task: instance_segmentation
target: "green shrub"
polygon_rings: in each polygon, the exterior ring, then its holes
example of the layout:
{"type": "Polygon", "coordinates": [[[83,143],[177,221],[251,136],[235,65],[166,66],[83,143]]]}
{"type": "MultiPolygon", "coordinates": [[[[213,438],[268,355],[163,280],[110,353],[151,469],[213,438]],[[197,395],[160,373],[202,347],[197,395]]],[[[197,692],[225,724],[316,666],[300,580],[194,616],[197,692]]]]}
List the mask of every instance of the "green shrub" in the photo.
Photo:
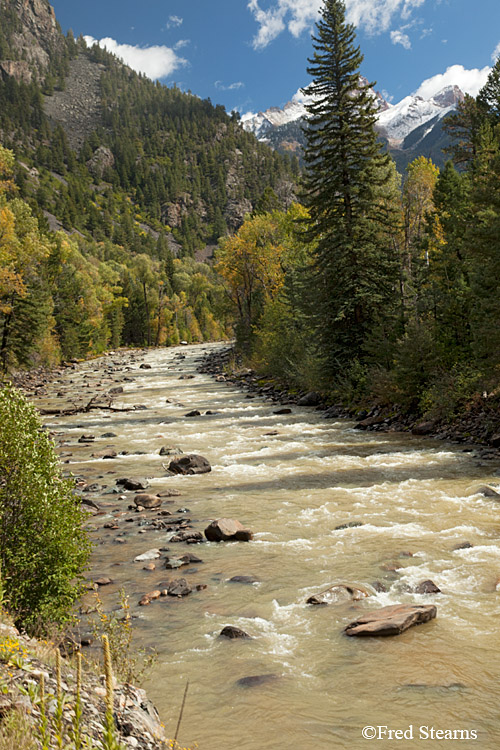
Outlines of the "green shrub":
{"type": "Polygon", "coordinates": [[[81,574],[85,567],[90,551],[90,544],[83,526],[86,515],[73,491],[73,481],[63,478],[52,441],[43,429],[35,410],[19,391],[8,385],[0,389],[0,557],[4,590],[4,604],[12,612],[17,624],[30,630],[44,623],[62,623],[70,618],[72,605],[79,594],[81,574]]]}

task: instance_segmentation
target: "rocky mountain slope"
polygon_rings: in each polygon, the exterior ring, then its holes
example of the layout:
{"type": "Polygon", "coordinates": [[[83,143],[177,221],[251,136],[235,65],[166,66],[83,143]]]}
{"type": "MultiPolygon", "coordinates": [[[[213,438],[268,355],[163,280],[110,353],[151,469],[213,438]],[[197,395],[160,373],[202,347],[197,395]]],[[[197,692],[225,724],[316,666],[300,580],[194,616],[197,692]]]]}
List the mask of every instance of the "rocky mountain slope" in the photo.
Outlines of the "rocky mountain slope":
{"type": "Polygon", "coordinates": [[[71,33],[64,37],[48,0],[0,0],[0,143],[16,152],[22,163],[39,171],[45,169],[55,179],[44,184],[22,179],[26,194],[46,214],[53,216],[67,230],[96,234],[96,221],[100,234],[113,239],[119,218],[104,211],[98,201],[90,208],[89,195],[120,191],[135,208],[139,223],[157,233],[163,226],[183,251],[191,254],[216,241],[223,233],[235,231],[266,189],[271,186],[285,208],[294,197],[294,181],[299,168],[242,129],[237,117],[227,115],[223,107],[173,88],[158,85],[132,71],[112,55],[96,46],[89,50],[83,38],[75,40],[71,33]]]}

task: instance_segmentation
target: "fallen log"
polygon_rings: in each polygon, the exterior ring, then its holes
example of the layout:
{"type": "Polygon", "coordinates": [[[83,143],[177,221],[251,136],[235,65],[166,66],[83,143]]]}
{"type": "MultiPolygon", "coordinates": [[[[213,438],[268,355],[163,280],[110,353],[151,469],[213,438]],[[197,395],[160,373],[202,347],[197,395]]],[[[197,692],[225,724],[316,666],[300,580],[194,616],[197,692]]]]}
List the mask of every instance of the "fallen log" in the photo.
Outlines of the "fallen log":
{"type": "Polygon", "coordinates": [[[38,409],[41,416],[69,416],[81,413],[87,413],[93,410],[106,410],[114,412],[128,412],[136,410],[136,406],[135,405],[128,407],[116,407],[112,405],[112,399],[109,399],[107,403],[105,404],[97,402],[98,396],[94,396],[85,406],[77,406],[73,401],[73,407],[64,409],[38,409]]]}

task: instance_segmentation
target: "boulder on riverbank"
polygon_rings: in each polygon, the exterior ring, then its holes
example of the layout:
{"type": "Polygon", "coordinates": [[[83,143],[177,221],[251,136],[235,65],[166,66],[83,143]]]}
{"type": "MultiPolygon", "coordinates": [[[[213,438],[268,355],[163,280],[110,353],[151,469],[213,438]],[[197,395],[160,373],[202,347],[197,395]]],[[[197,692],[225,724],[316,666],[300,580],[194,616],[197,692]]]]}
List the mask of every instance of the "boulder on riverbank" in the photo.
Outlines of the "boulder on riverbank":
{"type": "Polygon", "coordinates": [[[215,520],[204,530],[206,539],[213,542],[230,541],[249,541],[253,539],[253,533],[242,525],[239,521],[227,518],[215,520]]]}
{"type": "Polygon", "coordinates": [[[180,456],[176,456],[169,464],[168,470],[176,474],[191,475],[206,473],[211,472],[211,466],[208,460],[202,456],[195,454],[185,454],[180,456]]]}
{"type": "Polygon", "coordinates": [[[336,584],[319,593],[309,597],[305,603],[315,605],[322,605],[339,604],[351,601],[358,601],[371,595],[370,592],[363,588],[346,584],[336,584]]]}
{"type": "Polygon", "coordinates": [[[297,405],[302,406],[318,406],[321,402],[321,397],[318,393],[314,392],[309,392],[304,395],[297,400],[297,405]]]}
{"type": "Polygon", "coordinates": [[[344,631],[346,635],[359,637],[370,636],[387,636],[398,635],[415,625],[425,623],[436,617],[437,609],[435,605],[421,605],[397,604],[367,613],[345,627],[344,631]]]}

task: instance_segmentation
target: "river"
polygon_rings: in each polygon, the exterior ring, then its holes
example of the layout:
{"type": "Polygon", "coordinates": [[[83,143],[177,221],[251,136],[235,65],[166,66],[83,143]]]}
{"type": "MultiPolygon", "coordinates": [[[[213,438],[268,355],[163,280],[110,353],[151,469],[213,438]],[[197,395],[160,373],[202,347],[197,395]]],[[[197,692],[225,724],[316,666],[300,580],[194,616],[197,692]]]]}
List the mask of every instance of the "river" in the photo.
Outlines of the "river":
{"type": "MultiPolygon", "coordinates": [[[[360,432],[347,420],[326,420],[315,409],[293,407],[291,415],[274,415],[276,406],[196,371],[198,358],[218,344],[149,351],[133,359],[121,353],[76,366],[54,383],[39,404],[54,406],[72,397],[86,400],[98,387],[124,386],[116,405],[142,404],[148,409],[121,413],[99,412],[47,419],[67,468],[89,482],[99,482],[102,490],[89,496],[103,506],[105,514],[90,519],[95,547],[92,560],[92,576],[108,575],[114,582],[100,590],[106,606],[114,606],[121,586],[129,593],[138,643],[155,646],[160,656],[145,687],[173,736],[186,681],[190,683],[179,739],[183,745],[198,743],[200,750],[275,750],[288,747],[360,750],[368,745],[361,729],[370,725],[408,732],[396,746],[409,749],[426,740],[420,729],[477,731],[478,741],[456,740],[461,747],[499,748],[500,595],[495,588],[500,575],[499,504],[474,492],[482,483],[499,483],[498,463],[480,461],[476,451],[404,434],[360,432]],[[111,492],[118,477],[149,476],[152,492],[176,488],[181,494],[162,505],[173,512],[186,507],[195,528],[202,531],[211,518],[237,518],[256,533],[251,543],[167,544],[171,534],[137,523],[139,515],[126,510],[135,493],[122,502],[111,492]],[[394,638],[348,639],[342,629],[362,612],[400,602],[436,603],[437,619],[394,638]],[[160,448],[167,445],[208,457],[213,472],[196,476],[166,476],[160,448]],[[360,602],[324,607],[305,605],[307,597],[337,582],[360,584],[372,589],[374,595],[360,602]],[[174,573],[160,567],[148,572],[133,558],[148,549],[169,546],[173,554],[196,553],[204,562],[174,573]],[[139,608],[141,595],[178,576],[207,587],[182,599],[164,598],[139,608]],[[246,630],[254,639],[229,641],[217,637],[223,626],[231,624],[246,630]],[[240,677],[273,673],[278,679],[252,688],[235,684],[240,677]],[[417,596],[411,588],[431,578],[443,593],[417,596]],[[128,452],[110,461],[90,455],[103,449],[128,452]],[[248,584],[228,582],[233,575],[253,575],[259,582],[248,584]],[[92,444],[77,443],[83,433],[97,436],[92,444]],[[336,530],[336,526],[359,521],[361,526],[336,530]],[[191,409],[200,409],[200,417],[184,417],[191,409]],[[119,530],[103,528],[114,518],[119,530]],[[472,547],[454,549],[467,541],[472,547]],[[116,437],[99,437],[109,431],[116,437]]],[[[143,522],[157,515],[145,512],[143,522]]]]}

